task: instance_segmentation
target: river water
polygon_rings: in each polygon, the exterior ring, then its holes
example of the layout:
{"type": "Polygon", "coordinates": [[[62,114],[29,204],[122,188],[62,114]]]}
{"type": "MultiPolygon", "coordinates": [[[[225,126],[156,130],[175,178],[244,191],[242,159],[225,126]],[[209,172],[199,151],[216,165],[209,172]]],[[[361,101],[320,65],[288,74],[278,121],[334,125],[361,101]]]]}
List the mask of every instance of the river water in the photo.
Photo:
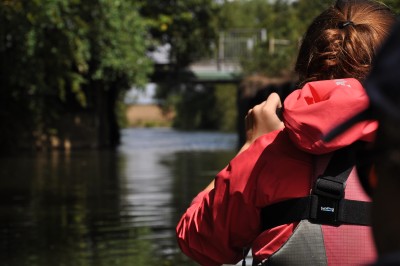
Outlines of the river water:
{"type": "Polygon", "coordinates": [[[15,156],[0,158],[0,265],[38,265],[42,266],[71,265],[83,266],[90,265],[103,266],[118,265],[195,265],[179,252],[175,239],[175,225],[193,197],[210,182],[217,172],[225,166],[235,153],[237,138],[235,134],[206,132],[180,132],[170,129],[155,128],[151,129],[126,129],[122,131],[122,143],[116,151],[94,151],[54,152],[42,154],[22,154],[15,156]]]}

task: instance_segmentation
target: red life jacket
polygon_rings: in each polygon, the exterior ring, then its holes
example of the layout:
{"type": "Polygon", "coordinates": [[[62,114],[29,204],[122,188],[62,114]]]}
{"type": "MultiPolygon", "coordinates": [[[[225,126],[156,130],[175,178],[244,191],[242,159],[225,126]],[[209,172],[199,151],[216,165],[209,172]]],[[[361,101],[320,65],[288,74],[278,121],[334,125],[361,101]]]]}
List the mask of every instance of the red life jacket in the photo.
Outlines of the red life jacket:
{"type": "MultiPolygon", "coordinates": [[[[352,230],[370,230],[366,226],[370,226],[370,201],[345,199],[345,192],[355,192],[361,188],[359,183],[353,182],[347,187],[347,180],[354,166],[354,153],[356,149],[355,144],[335,152],[323,174],[318,177],[314,184],[310,196],[283,201],[266,207],[262,212],[262,225],[267,229],[292,222],[300,221],[292,235],[279,249],[268,258],[260,262],[254,261],[253,265],[263,266],[268,265],[329,265],[338,265],[351,264],[347,257],[343,261],[336,254],[332,255],[328,248],[333,244],[337,246],[343,239],[346,225],[352,225],[352,230]],[[329,237],[325,234],[335,233],[335,237],[329,237]]],[[[358,233],[351,236],[351,241],[365,244],[365,237],[358,233]]],[[[359,249],[355,256],[368,257],[372,254],[361,254],[359,249]]],[[[362,195],[358,195],[359,199],[366,199],[362,195]]],[[[335,253],[339,252],[338,248],[334,248],[335,253]]],[[[364,253],[366,249],[361,249],[364,253]]]]}

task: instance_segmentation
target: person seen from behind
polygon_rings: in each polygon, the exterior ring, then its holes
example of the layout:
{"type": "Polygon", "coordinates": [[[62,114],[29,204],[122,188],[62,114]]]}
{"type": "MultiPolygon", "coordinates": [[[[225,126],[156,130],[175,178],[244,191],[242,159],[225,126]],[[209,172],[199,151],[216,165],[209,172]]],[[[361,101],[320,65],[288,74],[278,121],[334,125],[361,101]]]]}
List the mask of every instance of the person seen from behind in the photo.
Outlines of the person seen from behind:
{"type": "Polygon", "coordinates": [[[400,136],[399,132],[400,118],[400,21],[394,26],[390,35],[380,50],[374,63],[373,69],[364,83],[365,90],[369,98],[369,104],[367,108],[343,123],[327,134],[324,139],[328,142],[346,132],[359,122],[374,119],[378,121],[379,125],[375,139],[373,143],[356,151],[356,167],[360,181],[364,189],[372,198],[372,209],[371,213],[373,234],[378,254],[378,260],[372,265],[379,266],[400,265],[400,213],[397,205],[400,200],[400,136]]]}
{"type": "Polygon", "coordinates": [[[238,263],[251,247],[254,265],[361,265],[375,260],[376,254],[368,221],[359,217],[367,216],[361,210],[368,204],[369,198],[362,189],[352,165],[345,166],[333,159],[338,152],[358,141],[368,142],[372,140],[378,124],[370,120],[361,122],[330,142],[324,142],[321,137],[334,127],[365,108],[368,104],[368,98],[361,83],[369,73],[375,54],[395,21],[395,17],[389,8],[378,2],[367,0],[343,0],[337,2],[314,19],[303,38],[295,68],[299,77],[299,87],[286,98],[283,107],[278,94],[271,94],[266,101],[250,110],[246,119],[247,141],[239,152],[208,186],[195,197],[176,227],[178,243],[185,254],[200,264],[209,266],[238,263]],[[341,183],[326,177],[321,183],[319,177],[344,172],[345,180],[341,183]],[[305,212],[313,217],[304,217],[302,212],[292,210],[293,204],[302,201],[305,212]],[[344,197],[349,206],[349,212],[337,204],[344,197]],[[283,109],[282,118],[276,112],[283,109]],[[320,188],[313,183],[324,184],[320,188]]]}

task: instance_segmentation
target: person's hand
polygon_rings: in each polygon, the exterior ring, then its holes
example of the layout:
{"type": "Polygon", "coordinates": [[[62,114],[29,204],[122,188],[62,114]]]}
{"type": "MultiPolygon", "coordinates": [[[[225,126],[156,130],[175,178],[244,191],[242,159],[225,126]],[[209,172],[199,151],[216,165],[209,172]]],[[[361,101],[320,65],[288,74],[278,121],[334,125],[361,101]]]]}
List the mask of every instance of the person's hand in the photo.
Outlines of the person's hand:
{"type": "Polygon", "coordinates": [[[280,98],[277,93],[271,93],[267,99],[260,104],[255,106],[251,109],[249,111],[246,117],[246,132],[247,142],[252,142],[256,139],[262,135],[272,132],[272,131],[284,128],[284,124],[278,116],[278,114],[282,107],[282,103],[280,98]]]}
{"type": "Polygon", "coordinates": [[[246,145],[247,147],[256,139],[262,135],[272,132],[272,131],[284,128],[284,124],[283,123],[278,115],[282,107],[282,103],[278,94],[276,93],[271,93],[267,99],[267,100],[249,110],[249,111],[245,119],[246,131],[246,145]]]}
{"type": "MultiPolygon", "coordinates": [[[[264,134],[270,133],[270,132],[284,128],[284,124],[281,120],[280,115],[282,107],[281,99],[277,93],[271,93],[265,101],[249,110],[248,114],[245,118],[246,132],[246,141],[245,143],[238,153],[239,154],[243,151],[247,149],[257,138],[264,134]]],[[[209,191],[213,189],[215,184],[215,180],[213,180],[204,190],[209,191]]]]}
{"type": "MultiPolygon", "coordinates": [[[[277,93],[271,93],[265,101],[249,110],[247,116],[245,117],[246,135],[246,141],[245,143],[238,153],[239,154],[243,151],[247,149],[257,138],[264,134],[270,133],[270,132],[284,128],[284,124],[281,120],[280,115],[282,107],[281,99],[277,93]]],[[[213,189],[215,184],[215,180],[213,180],[204,190],[209,191],[213,189]]]]}

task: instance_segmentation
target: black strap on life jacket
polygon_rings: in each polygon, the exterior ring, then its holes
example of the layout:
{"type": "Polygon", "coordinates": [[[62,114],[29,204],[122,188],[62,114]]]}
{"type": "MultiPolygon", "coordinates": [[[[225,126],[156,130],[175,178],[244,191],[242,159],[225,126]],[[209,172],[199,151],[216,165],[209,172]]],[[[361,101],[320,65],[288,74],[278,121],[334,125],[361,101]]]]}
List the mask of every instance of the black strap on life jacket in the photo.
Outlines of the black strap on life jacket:
{"type": "Polygon", "coordinates": [[[311,195],[301,198],[295,198],[273,204],[262,209],[261,214],[261,219],[263,230],[266,230],[281,225],[300,221],[306,219],[313,223],[338,226],[342,224],[370,225],[369,211],[371,202],[351,200],[344,199],[344,195],[347,178],[354,166],[354,158],[351,152],[354,147],[348,147],[339,150],[334,153],[324,173],[318,177],[314,185],[311,195]]]}

